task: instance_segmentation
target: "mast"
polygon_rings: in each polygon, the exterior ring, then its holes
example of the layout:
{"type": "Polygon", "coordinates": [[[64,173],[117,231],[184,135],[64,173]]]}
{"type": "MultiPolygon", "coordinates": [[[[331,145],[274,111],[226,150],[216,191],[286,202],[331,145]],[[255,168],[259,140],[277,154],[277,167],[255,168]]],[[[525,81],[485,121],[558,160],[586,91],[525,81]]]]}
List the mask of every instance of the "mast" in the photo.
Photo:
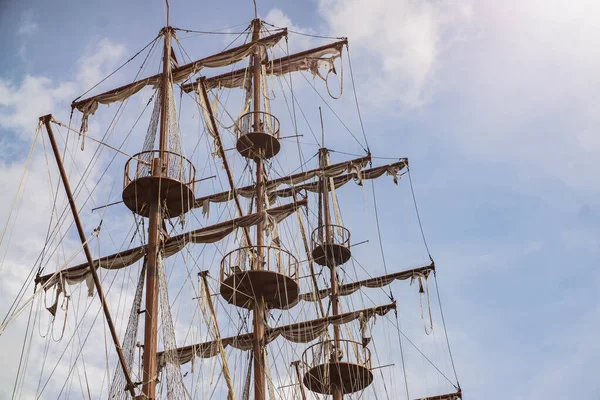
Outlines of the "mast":
{"type": "MultiPolygon", "coordinates": [[[[142,392],[146,399],[155,399],[157,376],[157,362],[156,355],[157,351],[158,323],[158,260],[160,248],[159,230],[163,218],[160,207],[161,201],[160,191],[150,200],[149,209],[148,254],[148,262],[146,276],[146,301],[143,362],[143,379],[142,392]]],[[[168,101],[171,45],[171,35],[172,29],[168,24],[168,2],[167,5],[167,25],[163,30],[164,37],[163,70],[161,86],[161,117],[159,145],[159,157],[152,160],[152,176],[160,179],[168,165],[168,155],[167,150],[169,123],[169,106],[168,101]]]]}
{"type": "MultiPolygon", "coordinates": [[[[333,233],[331,230],[331,224],[329,204],[329,178],[321,175],[321,189],[324,217],[325,235],[324,239],[325,243],[333,243],[333,233]]],[[[339,314],[338,304],[339,302],[336,266],[335,259],[330,266],[331,294],[332,315],[335,317],[339,314]]],[[[322,146],[319,150],[320,155],[319,162],[320,167],[324,169],[327,165],[327,156],[328,152],[324,142],[324,130],[321,109],[319,108],[322,132],[322,146]]],[[[341,335],[339,326],[333,325],[334,341],[336,352],[333,354],[337,354],[337,350],[340,346],[341,335]]],[[[333,389],[333,400],[340,400],[344,397],[341,388],[336,385],[333,389]]]]}
{"type": "MultiPolygon", "coordinates": [[[[263,346],[265,311],[263,301],[257,301],[254,305],[253,313],[254,337],[254,382],[255,400],[265,400],[264,344],[263,346]]],[[[260,85],[261,63],[259,49],[254,52],[252,63],[253,65],[253,109],[254,113],[253,118],[254,129],[258,129],[261,123],[260,118],[260,85]]],[[[256,195],[257,213],[261,213],[264,207],[263,188],[263,165],[262,154],[255,157],[256,167],[256,195]]],[[[257,226],[256,241],[257,239],[257,262],[253,263],[253,268],[258,269],[262,269],[262,265],[264,240],[263,222],[261,221],[257,226]]],[[[253,21],[253,29],[252,40],[255,41],[259,40],[260,36],[261,21],[257,17],[253,21]]]]}

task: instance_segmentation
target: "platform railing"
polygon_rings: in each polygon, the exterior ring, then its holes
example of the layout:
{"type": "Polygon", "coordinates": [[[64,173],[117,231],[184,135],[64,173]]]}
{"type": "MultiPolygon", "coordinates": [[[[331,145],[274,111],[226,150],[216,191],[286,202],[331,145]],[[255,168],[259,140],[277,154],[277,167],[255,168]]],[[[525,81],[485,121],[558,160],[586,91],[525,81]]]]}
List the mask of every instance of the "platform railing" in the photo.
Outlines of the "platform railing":
{"type": "MultiPolygon", "coordinates": [[[[182,155],[168,151],[164,152],[166,162],[166,166],[163,177],[174,179],[189,187],[194,193],[196,171],[192,162],[182,155]]],[[[124,172],[124,189],[133,181],[140,178],[152,176],[152,160],[156,158],[160,158],[161,154],[160,150],[151,150],[138,153],[131,157],[125,165],[124,172]]]]}
{"type": "Polygon", "coordinates": [[[226,254],[221,261],[220,276],[222,282],[230,276],[243,271],[248,271],[254,269],[260,269],[266,271],[276,272],[287,276],[297,281],[298,279],[299,263],[297,258],[292,254],[284,249],[272,246],[248,246],[236,249],[226,254]],[[262,249],[262,258],[259,257],[259,249],[262,249]]]}
{"type": "Polygon", "coordinates": [[[342,226],[336,225],[329,225],[327,226],[323,225],[312,231],[311,238],[313,244],[313,248],[324,245],[329,244],[333,244],[342,246],[350,248],[350,231],[346,228],[342,226]]]}
{"type": "Polygon", "coordinates": [[[238,121],[238,132],[241,137],[250,133],[257,132],[267,133],[277,138],[280,138],[280,124],[278,119],[272,114],[265,112],[248,112],[240,117],[238,121]],[[260,121],[259,126],[254,126],[255,114],[259,114],[259,119],[260,121]]]}
{"type": "Polygon", "coordinates": [[[302,360],[304,367],[310,369],[325,364],[330,364],[336,362],[342,362],[356,364],[366,368],[370,370],[372,368],[371,361],[371,353],[369,349],[358,342],[350,340],[339,339],[337,348],[334,340],[329,340],[317,343],[307,348],[302,355],[302,360]]]}

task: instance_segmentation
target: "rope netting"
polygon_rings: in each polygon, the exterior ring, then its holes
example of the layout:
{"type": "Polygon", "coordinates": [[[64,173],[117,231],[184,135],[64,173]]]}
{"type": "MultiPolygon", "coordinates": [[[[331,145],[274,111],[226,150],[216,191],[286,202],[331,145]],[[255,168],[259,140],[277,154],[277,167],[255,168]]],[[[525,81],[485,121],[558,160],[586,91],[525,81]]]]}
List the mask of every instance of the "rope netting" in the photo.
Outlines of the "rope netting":
{"type": "MultiPolygon", "coordinates": [[[[123,338],[122,347],[126,362],[130,370],[133,362],[134,354],[139,322],[139,311],[141,303],[145,280],[146,261],[145,259],[140,273],[133,303],[131,309],[125,335],[123,338]]],[[[110,399],[126,400],[129,398],[126,389],[126,378],[120,365],[118,365],[115,370],[108,397],[110,399]]]]}
{"type": "MultiPolygon", "coordinates": [[[[161,110],[161,90],[159,89],[154,93],[155,99],[154,106],[144,142],[143,144],[142,151],[145,152],[153,150],[156,139],[161,110]]],[[[139,166],[140,176],[148,176],[151,172],[151,165],[153,154],[149,152],[147,153],[143,153],[140,158],[145,162],[144,164],[139,166]]]]}
{"type": "Polygon", "coordinates": [[[167,398],[175,400],[183,399],[189,397],[184,387],[183,378],[179,364],[179,360],[176,343],[175,332],[171,311],[168,293],[166,276],[163,263],[162,256],[159,252],[158,259],[159,289],[159,297],[162,329],[164,346],[165,362],[162,372],[166,376],[167,390],[167,398]]]}
{"type": "MultiPolygon", "coordinates": [[[[175,101],[173,94],[173,87],[172,84],[168,86],[168,94],[167,92],[168,104],[169,123],[168,132],[168,150],[176,154],[181,155],[182,153],[181,142],[179,130],[179,126],[175,101]]],[[[180,177],[182,172],[186,172],[187,171],[182,171],[183,165],[182,161],[180,157],[169,157],[168,170],[168,176],[173,177],[180,177]]]]}

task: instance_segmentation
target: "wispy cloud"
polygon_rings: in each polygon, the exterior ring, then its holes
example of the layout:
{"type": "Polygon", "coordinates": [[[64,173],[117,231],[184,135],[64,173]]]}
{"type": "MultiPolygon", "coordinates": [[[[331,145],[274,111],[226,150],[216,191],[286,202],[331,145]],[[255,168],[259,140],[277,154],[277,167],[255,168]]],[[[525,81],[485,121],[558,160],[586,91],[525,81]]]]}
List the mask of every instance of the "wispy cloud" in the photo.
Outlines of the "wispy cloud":
{"type": "Polygon", "coordinates": [[[438,67],[440,54],[451,40],[456,27],[469,21],[471,14],[471,8],[466,2],[422,1],[401,0],[392,2],[380,0],[366,2],[358,0],[345,1],[337,0],[320,0],[319,10],[333,34],[350,36],[350,49],[357,48],[356,56],[360,58],[365,82],[361,87],[372,103],[389,105],[390,100],[393,108],[413,108],[421,106],[428,101],[431,88],[435,80],[435,73],[438,67]]]}
{"type": "Polygon", "coordinates": [[[38,32],[39,28],[36,15],[34,14],[33,10],[27,10],[22,13],[17,31],[17,34],[21,36],[27,36],[32,35],[38,32]]]}

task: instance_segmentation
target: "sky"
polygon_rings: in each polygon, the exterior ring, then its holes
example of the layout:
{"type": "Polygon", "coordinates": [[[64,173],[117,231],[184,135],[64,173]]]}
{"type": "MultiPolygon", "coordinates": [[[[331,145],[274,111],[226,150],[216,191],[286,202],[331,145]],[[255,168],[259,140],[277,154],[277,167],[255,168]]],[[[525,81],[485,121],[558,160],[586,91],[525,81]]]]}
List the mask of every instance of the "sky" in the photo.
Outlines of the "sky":
{"type": "MultiPolygon", "coordinates": [[[[458,375],[466,399],[523,399],[600,398],[600,346],[596,337],[600,327],[600,275],[593,266],[600,253],[599,136],[595,133],[600,122],[600,55],[595,38],[600,35],[600,5],[590,0],[567,2],[555,0],[488,1],[432,0],[361,0],[258,1],[259,14],[268,22],[323,36],[348,36],[354,77],[369,147],[375,157],[408,157],[422,223],[431,253],[436,262],[443,306],[458,375]]],[[[104,1],[86,4],[69,0],[58,4],[40,1],[2,2],[0,6],[0,138],[0,184],[3,188],[0,224],[4,228],[33,138],[38,117],[51,112],[59,119],[68,121],[71,102],[154,38],[165,21],[162,1],[135,2],[104,1]]],[[[11,244],[2,243],[0,310],[4,312],[22,281],[22,264],[36,255],[43,242],[47,219],[46,196],[26,197],[11,244]],[[25,233],[42,231],[42,236],[25,233]]],[[[427,260],[415,221],[409,182],[402,178],[399,197],[381,186],[378,209],[391,211],[381,221],[383,243],[388,263],[406,267],[427,260]],[[405,220],[410,230],[410,243],[397,229],[405,220]]],[[[207,31],[247,23],[253,16],[252,2],[226,0],[212,3],[171,1],[171,21],[174,26],[207,31]]],[[[27,184],[31,191],[47,182],[44,157],[33,157],[27,184]]],[[[15,328],[0,336],[0,349],[18,358],[19,331],[15,328]]],[[[347,69],[342,105],[359,133],[347,69]]],[[[332,140],[332,147],[352,154],[361,150],[347,137],[332,140]]],[[[211,44],[190,45],[189,52],[203,55],[224,45],[221,40],[211,44]]],[[[0,387],[13,387],[14,368],[0,368],[0,387]]],[[[99,222],[87,215],[86,229],[99,222]]],[[[314,43],[300,37],[299,48],[314,43]]],[[[360,217],[348,218],[360,225],[360,217]]]]}

